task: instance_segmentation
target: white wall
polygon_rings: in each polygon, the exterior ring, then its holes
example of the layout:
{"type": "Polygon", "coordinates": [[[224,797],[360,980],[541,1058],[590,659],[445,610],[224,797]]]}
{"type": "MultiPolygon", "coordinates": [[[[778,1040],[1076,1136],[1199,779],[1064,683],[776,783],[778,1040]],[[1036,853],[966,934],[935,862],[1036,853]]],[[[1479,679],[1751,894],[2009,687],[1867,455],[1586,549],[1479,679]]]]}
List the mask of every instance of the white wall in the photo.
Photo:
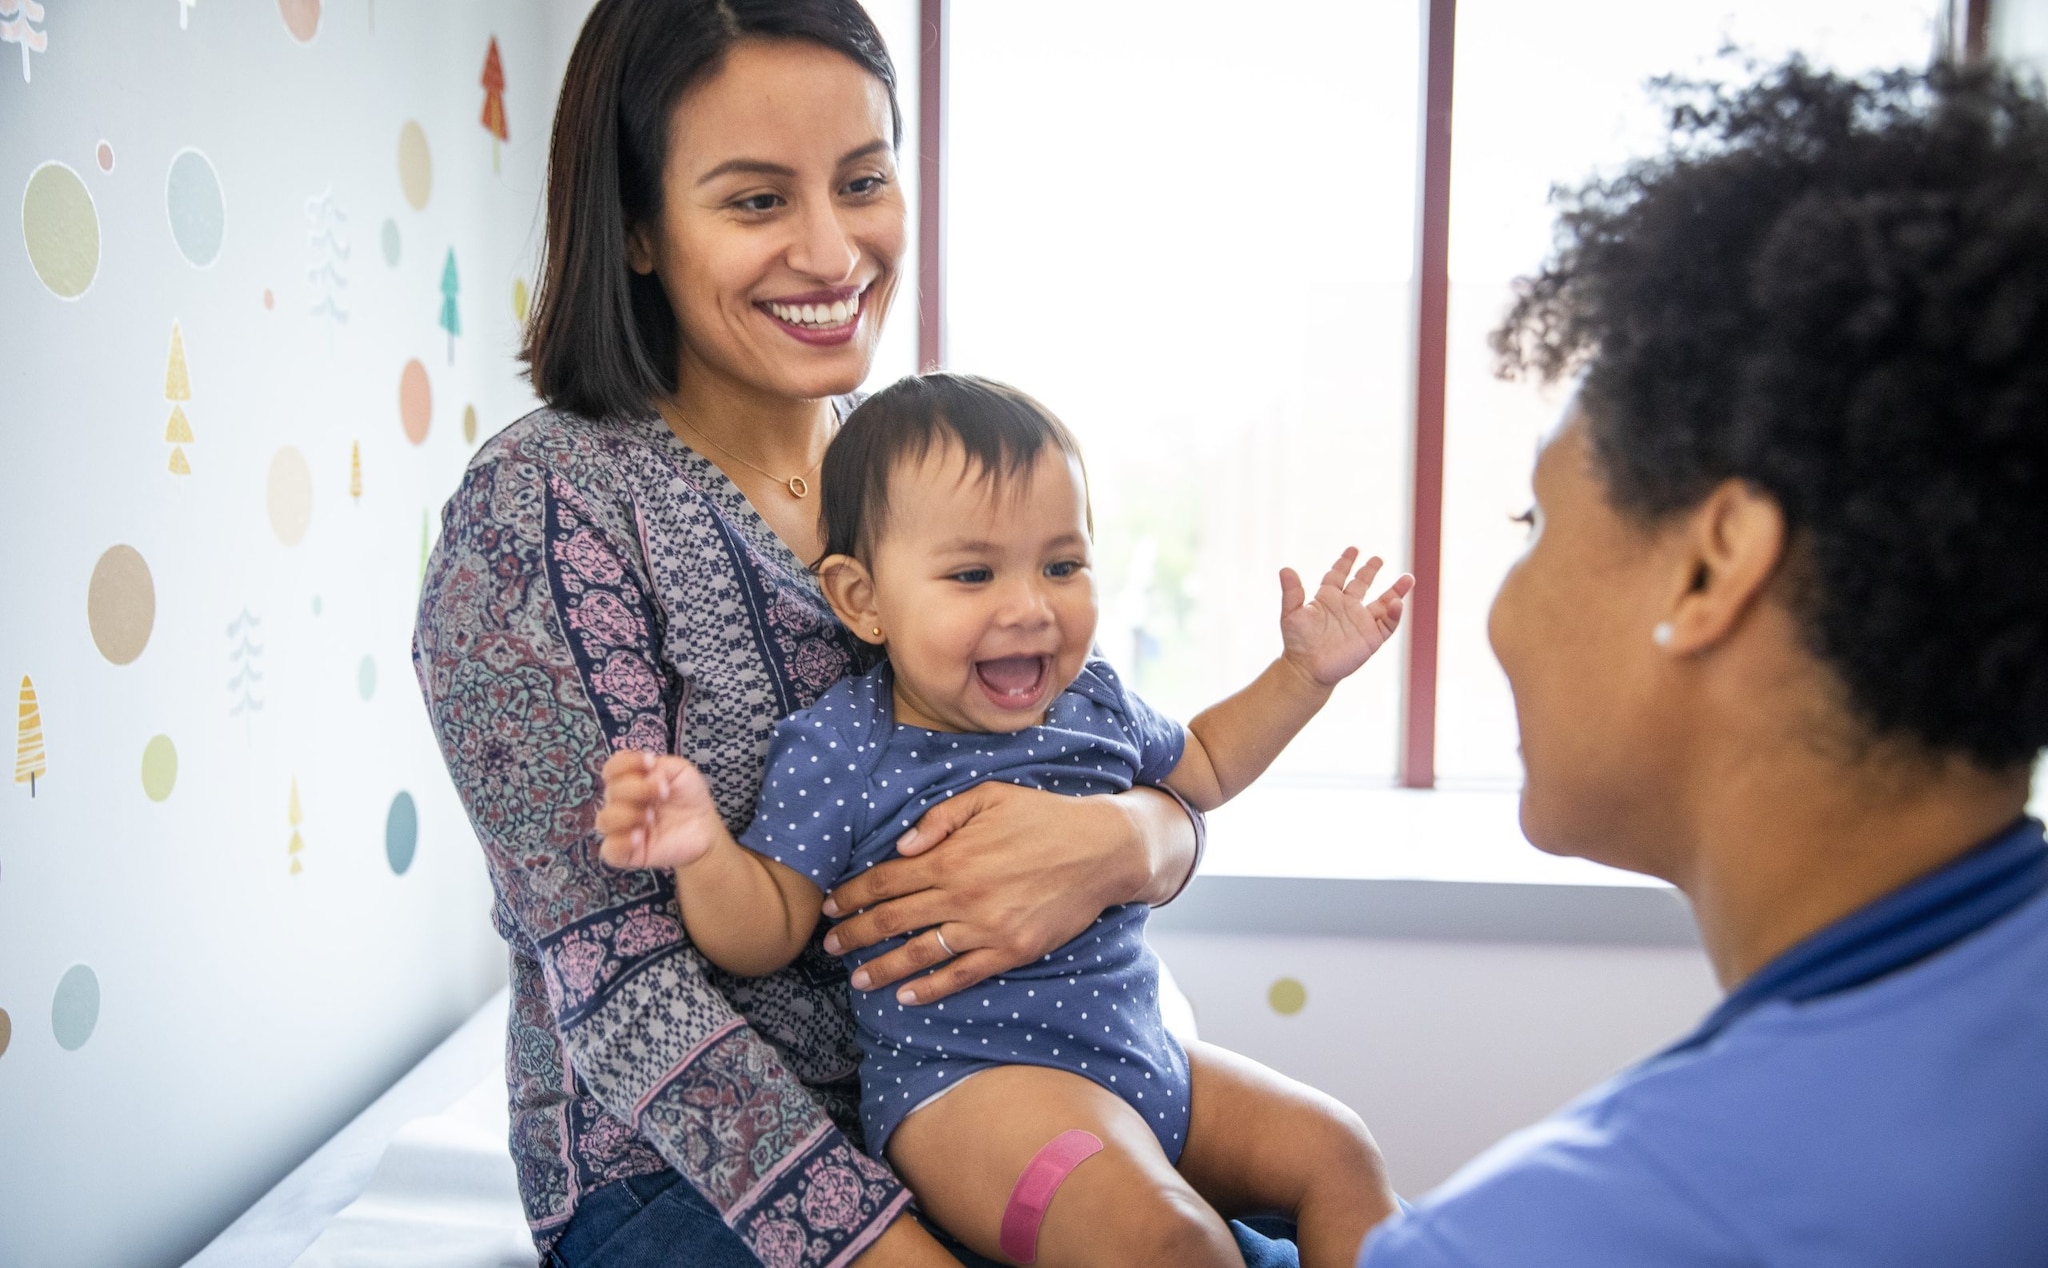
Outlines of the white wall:
{"type": "MultiPolygon", "coordinates": [[[[1,686],[12,704],[25,676],[37,692],[42,768],[0,793],[0,1265],[147,1265],[182,1261],[441,1037],[503,981],[503,948],[488,926],[489,883],[425,722],[407,655],[423,538],[472,450],[462,417],[473,406],[481,439],[531,405],[513,364],[515,279],[528,279],[553,81],[544,69],[542,6],[466,0],[207,0],[194,6],[45,0],[40,53],[0,42],[0,439],[1,686]],[[92,620],[89,582],[106,550],[132,546],[151,578],[146,641],[106,654],[107,619],[142,616],[139,586],[115,587],[92,620]],[[24,202],[36,168],[66,164],[93,208],[50,235],[24,202]],[[177,152],[202,150],[222,196],[177,206],[189,241],[176,237],[169,175],[177,152]],[[491,36],[501,47],[510,138],[494,166],[479,80],[491,36]],[[408,119],[426,137],[432,181],[422,207],[405,196],[398,155],[408,119]],[[401,425],[400,382],[416,360],[432,393],[428,429],[415,439],[401,425]],[[415,849],[401,869],[387,849],[392,807],[404,793],[417,810],[415,849]],[[237,620],[250,613],[257,708],[240,710],[237,620]],[[307,203],[325,192],[341,210],[333,246],[314,245],[307,203]],[[189,419],[188,474],[173,473],[165,430],[174,403],[189,419]],[[90,287],[67,299],[38,275],[76,264],[90,254],[90,287]],[[455,249],[460,337],[441,329],[443,264],[455,249]],[[190,399],[166,399],[172,323],[184,345],[190,399]],[[91,1027],[60,987],[80,965],[98,989],[91,1027]],[[145,752],[176,751],[176,776],[146,788],[145,752]],[[192,225],[220,228],[218,254],[190,255],[192,225]],[[314,312],[329,285],[348,315],[344,324],[314,312]],[[361,496],[351,492],[351,457],[360,448],[361,496]],[[386,221],[399,235],[395,263],[383,247],[386,221]],[[330,261],[346,285],[308,275],[330,261]]],[[[27,733],[17,728],[17,770],[38,766],[27,733]]]]}
{"type": "Polygon", "coordinates": [[[1231,935],[1156,930],[1149,936],[1193,1002],[1202,1037],[1332,1093],[1364,1116],[1383,1149],[1398,1189],[1411,1198],[1433,1186],[1496,1139],[1549,1113],[1572,1097],[1689,1030],[1720,998],[1702,953],[1690,949],[1231,935]],[[1276,1011],[1269,996],[1283,978],[1305,987],[1305,1005],[1289,1016],[1276,1011]]]}

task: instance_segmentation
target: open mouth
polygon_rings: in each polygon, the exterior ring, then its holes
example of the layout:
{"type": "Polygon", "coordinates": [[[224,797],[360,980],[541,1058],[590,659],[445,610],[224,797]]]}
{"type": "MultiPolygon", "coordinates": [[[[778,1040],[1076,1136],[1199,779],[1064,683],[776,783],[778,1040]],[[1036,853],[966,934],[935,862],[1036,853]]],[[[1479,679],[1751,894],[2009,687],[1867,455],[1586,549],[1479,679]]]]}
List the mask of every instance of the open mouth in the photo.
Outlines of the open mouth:
{"type": "Polygon", "coordinates": [[[1039,701],[1051,669],[1051,656],[1013,656],[975,662],[976,678],[993,703],[1001,708],[1014,709],[1031,707],[1039,701]]]}
{"type": "Polygon", "coordinates": [[[791,333],[810,341],[831,341],[850,337],[859,325],[870,286],[864,285],[857,289],[814,294],[783,301],[778,300],[760,301],[757,306],[791,333]]]}

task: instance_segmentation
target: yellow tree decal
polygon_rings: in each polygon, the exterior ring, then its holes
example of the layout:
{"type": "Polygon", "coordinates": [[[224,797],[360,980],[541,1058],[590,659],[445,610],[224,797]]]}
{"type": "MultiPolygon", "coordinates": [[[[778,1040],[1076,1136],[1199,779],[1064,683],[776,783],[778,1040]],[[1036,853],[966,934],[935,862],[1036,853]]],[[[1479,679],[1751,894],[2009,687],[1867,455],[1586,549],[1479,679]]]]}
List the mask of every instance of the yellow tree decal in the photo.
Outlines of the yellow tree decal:
{"type": "Polygon", "coordinates": [[[174,404],[165,431],[165,441],[173,445],[168,467],[172,474],[187,475],[191,470],[182,446],[195,441],[181,403],[191,400],[188,370],[180,326],[174,320],[167,371],[165,397],[174,404]]]}
{"type": "Polygon", "coordinates": [[[290,873],[295,876],[303,871],[300,856],[304,848],[302,837],[298,829],[302,819],[300,800],[295,777],[291,783],[290,797],[288,811],[288,821],[292,829],[287,852],[290,859],[290,873]]]}
{"type": "Polygon", "coordinates": [[[362,492],[362,474],[359,442],[352,442],[349,488],[350,497],[359,503],[362,492]]]}
{"type": "Polygon", "coordinates": [[[18,732],[15,774],[15,783],[29,783],[32,798],[35,794],[35,780],[47,774],[46,761],[38,703],[31,679],[25,675],[21,681],[18,710],[18,732]]]}

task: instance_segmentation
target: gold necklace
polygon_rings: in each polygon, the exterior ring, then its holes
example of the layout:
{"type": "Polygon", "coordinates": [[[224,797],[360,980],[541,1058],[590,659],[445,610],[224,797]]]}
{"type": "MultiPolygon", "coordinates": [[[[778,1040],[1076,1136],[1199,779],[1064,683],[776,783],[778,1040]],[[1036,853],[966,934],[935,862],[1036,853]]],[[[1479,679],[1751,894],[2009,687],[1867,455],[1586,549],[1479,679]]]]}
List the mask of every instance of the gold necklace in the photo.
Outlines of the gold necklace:
{"type": "Polygon", "coordinates": [[[811,489],[806,476],[816,472],[822,462],[822,454],[805,473],[788,477],[778,476],[722,446],[693,424],[664,401],[660,406],[665,417],[671,418],[723,455],[784,486],[794,498],[802,500],[811,489]]]}

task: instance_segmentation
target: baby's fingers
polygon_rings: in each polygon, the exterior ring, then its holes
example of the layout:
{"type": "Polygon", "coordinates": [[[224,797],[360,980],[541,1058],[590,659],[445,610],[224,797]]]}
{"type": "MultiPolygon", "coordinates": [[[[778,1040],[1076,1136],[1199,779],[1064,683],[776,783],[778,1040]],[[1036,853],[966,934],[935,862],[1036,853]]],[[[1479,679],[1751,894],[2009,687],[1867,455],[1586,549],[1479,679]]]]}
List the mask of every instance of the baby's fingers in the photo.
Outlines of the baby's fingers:
{"type": "Polygon", "coordinates": [[[1363,601],[1373,581],[1382,569],[1384,561],[1380,557],[1375,555],[1366,560],[1349,578],[1348,582],[1340,582],[1345,594],[1353,600],[1363,601]]]}
{"type": "Polygon", "coordinates": [[[1346,547],[1322,579],[1321,585],[1341,589],[1345,586],[1346,580],[1349,576],[1353,562],[1357,559],[1359,552],[1356,547],[1346,547]]]}
{"type": "Polygon", "coordinates": [[[1282,595],[1281,615],[1283,619],[1304,605],[1305,591],[1299,575],[1291,568],[1283,567],[1279,573],[1282,595]]]}
{"type": "Polygon", "coordinates": [[[600,857],[608,865],[618,869],[636,870],[646,867],[647,841],[645,829],[635,827],[629,831],[607,832],[600,844],[600,857]]]}

